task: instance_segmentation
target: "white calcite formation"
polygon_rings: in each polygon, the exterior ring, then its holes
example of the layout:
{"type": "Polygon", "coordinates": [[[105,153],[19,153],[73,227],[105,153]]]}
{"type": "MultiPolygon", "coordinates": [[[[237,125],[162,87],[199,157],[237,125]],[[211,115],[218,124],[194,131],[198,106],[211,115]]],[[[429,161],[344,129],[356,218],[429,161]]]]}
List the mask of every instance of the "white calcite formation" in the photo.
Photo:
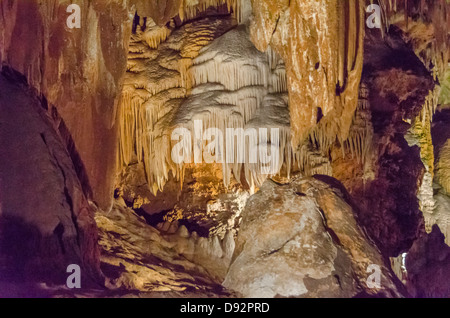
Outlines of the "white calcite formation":
{"type": "MultiPolygon", "coordinates": [[[[224,181],[225,185],[229,184],[232,172],[236,180],[240,180],[241,170],[251,188],[260,185],[269,175],[262,173],[264,164],[259,157],[258,162],[252,162],[248,157],[258,150],[251,147],[250,141],[246,139],[244,146],[228,139],[227,129],[244,129],[245,132],[266,129],[265,134],[269,139],[273,128],[278,129],[279,137],[279,143],[278,152],[279,164],[274,174],[278,173],[282,165],[285,161],[289,172],[293,160],[293,156],[289,141],[290,135],[286,87],[286,77],[283,62],[272,53],[260,53],[249,40],[244,25],[228,32],[200,51],[200,55],[195,59],[189,73],[193,88],[189,97],[181,106],[175,118],[178,127],[184,127],[193,133],[195,120],[201,121],[203,125],[202,130],[205,131],[209,128],[217,128],[222,132],[225,139],[224,152],[222,157],[224,181]],[[245,162],[240,160],[241,150],[245,152],[245,162]],[[230,144],[234,145],[231,150],[230,144]]],[[[263,142],[259,135],[258,146],[263,142]]]]}
{"type": "MultiPolygon", "coordinates": [[[[440,170],[437,177],[437,181],[445,187],[447,178],[441,178],[441,173],[445,173],[445,168],[441,169],[441,163],[439,160],[435,168],[434,148],[431,133],[431,122],[439,103],[440,87],[436,86],[434,90],[429,92],[429,94],[426,98],[420,115],[413,121],[411,129],[406,138],[410,146],[416,145],[420,147],[420,156],[425,168],[425,172],[421,182],[418,194],[418,198],[420,203],[420,208],[424,215],[426,232],[430,233],[434,224],[438,223],[448,240],[449,235],[447,231],[449,217],[444,212],[444,217],[436,215],[436,200],[434,196],[434,191],[433,187],[434,177],[436,173],[436,169],[440,170]]],[[[443,158],[446,158],[445,153],[443,158]]]]}
{"type": "MultiPolygon", "coordinates": [[[[137,160],[144,163],[149,186],[154,194],[163,189],[171,174],[182,183],[185,175],[185,164],[205,162],[200,152],[209,148],[205,136],[209,129],[217,129],[223,138],[221,143],[213,142],[214,136],[209,136],[210,145],[216,145],[215,162],[222,165],[224,185],[228,186],[233,178],[239,182],[243,178],[253,191],[269,177],[276,175],[281,171],[289,177],[291,170],[298,168],[307,175],[319,173],[328,175],[332,173],[327,153],[337,137],[342,138],[358,157],[364,159],[369,135],[362,131],[349,135],[349,131],[340,135],[338,131],[342,125],[332,120],[323,120],[314,128],[310,130],[311,143],[293,144],[292,137],[299,135],[291,130],[292,96],[288,96],[289,89],[286,62],[272,49],[266,46],[263,52],[258,50],[250,40],[246,24],[241,24],[231,30],[237,22],[229,17],[218,19],[206,18],[189,22],[178,28],[172,22],[160,28],[148,17],[146,24],[138,27],[130,45],[128,72],[125,81],[120,114],[120,142],[119,161],[122,168],[137,160]],[[227,129],[242,129],[244,133],[255,132],[260,135],[257,141],[247,138],[241,146],[227,135],[227,129]],[[189,150],[188,156],[179,162],[173,158],[174,150],[189,150]],[[266,160],[262,159],[261,150],[268,147],[266,160]],[[275,149],[270,145],[276,145],[276,155],[268,156],[275,149]],[[191,135],[187,138],[183,138],[187,131],[191,135]]],[[[348,106],[353,103],[343,92],[340,98],[344,98],[349,109],[345,111],[339,108],[342,115],[339,120],[352,123],[356,106],[348,106]]],[[[325,101],[323,108],[324,116],[330,111],[325,101]]],[[[360,52],[355,48],[355,59],[360,60],[360,52]]],[[[357,77],[358,69],[354,69],[350,78],[357,77]]],[[[335,113],[326,118],[338,118],[335,113]]],[[[318,111],[315,107],[312,112],[316,116],[318,111]]],[[[248,15],[248,2],[246,8],[244,15],[248,15]]],[[[306,122],[294,116],[297,122],[306,122]]]]}
{"type": "MultiPolygon", "coordinates": [[[[159,28],[149,19],[143,32],[139,27],[131,42],[127,76],[124,86],[120,119],[121,124],[119,161],[124,168],[135,159],[144,163],[148,182],[154,193],[162,189],[169,178],[170,172],[182,182],[184,177],[184,163],[202,163],[205,158],[191,158],[180,163],[174,162],[172,151],[180,140],[171,140],[174,129],[186,128],[194,138],[195,133],[195,121],[201,121],[200,129],[204,132],[211,128],[217,128],[225,138],[227,129],[242,129],[246,132],[266,129],[266,142],[270,142],[272,129],[277,129],[279,146],[277,150],[278,164],[271,175],[278,173],[284,164],[288,174],[295,159],[290,142],[290,122],[289,118],[286,74],[283,61],[271,49],[264,53],[257,50],[249,40],[245,24],[228,31],[235,23],[230,19],[214,20],[207,18],[171,31],[166,27],[159,28]]],[[[266,162],[249,160],[253,151],[247,138],[244,145],[231,141],[232,148],[225,147],[222,159],[215,161],[222,164],[224,184],[228,186],[233,174],[236,180],[241,180],[241,171],[251,188],[261,185],[270,174],[263,171],[266,162]],[[246,153],[241,161],[241,145],[246,153]]],[[[261,146],[265,140],[261,139],[254,146],[261,146]]],[[[195,139],[186,148],[193,149],[195,139]]],[[[208,145],[204,141],[203,150],[208,145]]]]}

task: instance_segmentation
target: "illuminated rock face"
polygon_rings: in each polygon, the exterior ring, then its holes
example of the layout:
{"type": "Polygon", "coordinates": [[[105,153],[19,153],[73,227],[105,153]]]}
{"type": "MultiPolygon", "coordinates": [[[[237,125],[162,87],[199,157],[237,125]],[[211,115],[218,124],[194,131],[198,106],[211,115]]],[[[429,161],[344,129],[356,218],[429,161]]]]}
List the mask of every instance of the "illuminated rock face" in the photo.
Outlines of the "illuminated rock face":
{"type": "Polygon", "coordinates": [[[217,129],[221,135],[222,147],[220,158],[216,155],[213,161],[222,165],[224,185],[228,187],[233,177],[239,181],[243,179],[253,188],[260,185],[271,174],[277,174],[284,163],[288,174],[295,159],[290,144],[290,137],[286,75],[283,61],[271,51],[264,53],[258,51],[250,41],[244,24],[231,30],[236,21],[226,18],[216,21],[210,18],[185,24],[179,29],[162,31],[148,26],[153,23],[149,20],[144,30],[133,36],[136,40],[131,43],[127,76],[126,76],[120,116],[120,164],[125,167],[135,158],[144,164],[149,186],[155,194],[163,190],[170,173],[183,182],[184,164],[200,164],[208,161],[204,153],[207,143],[201,140],[200,158],[194,153],[198,146],[193,139],[198,134],[202,140],[209,129],[217,129]],[[259,139],[259,130],[266,129],[266,136],[271,135],[273,129],[277,129],[279,144],[277,152],[278,163],[273,173],[261,173],[265,167],[258,157],[253,163],[249,157],[255,152],[259,158],[258,147],[262,140],[252,145],[248,140],[229,141],[232,136],[227,129],[240,130],[244,133],[255,132],[259,139]],[[175,162],[173,152],[180,140],[173,138],[173,133],[181,129],[189,132],[188,141],[191,145],[188,150],[190,154],[183,162],[175,162]],[[240,145],[246,153],[241,153],[240,145]]]}
{"type": "Polygon", "coordinates": [[[357,106],[358,90],[362,68],[363,54],[363,43],[365,22],[364,15],[364,1],[354,1],[354,5],[340,1],[268,1],[252,1],[254,18],[251,27],[252,40],[259,49],[264,51],[270,46],[285,59],[288,79],[292,136],[292,144],[294,148],[298,147],[317,125],[319,109],[324,116],[318,130],[321,149],[325,148],[337,138],[341,141],[346,140],[352,120],[352,115],[357,106]]]}
{"type": "MultiPolygon", "coordinates": [[[[304,0],[115,0],[77,1],[81,9],[81,29],[69,29],[66,24],[68,1],[2,1],[0,5],[0,61],[24,75],[29,84],[42,96],[43,116],[51,117],[52,129],[44,129],[45,148],[37,137],[44,126],[28,108],[18,119],[32,123],[29,127],[7,121],[18,136],[2,130],[1,139],[5,146],[0,155],[11,153],[18,157],[16,163],[0,164],[2,188],[0,192],[0,214],[18,216],[19,232],[30,238],[25,245],[40,244],[39,253],[47,247],[57,255],[53,261],[45,255],[25,259],[24,263],[51,263],[50,268],[61,269],[64,261],[83,262],[91,277],[99,278],[96,230],[90,206],[99,206],[96,221],[100,228],[101,261],[109,289],[123,288],[178,295],[199,285],[202,294],[214,295],[230,268],[225,285],[246,295],[319,296],[400,295],[405,293],[395,285],[388,266],[359,228],[366,232],[385,258],[412,250],[411,260],[434,259],[421,251],[422,245],[437,245],[427,234],[436,223],[449,243],[449,188],[448,77],[450,10],[446,1],[378,1],[382,14],[382,29],[366,28],[364,9],[372,1],[304,0]],[[10,146],[11,140],[29,146],[30,158],[39,158],[42,184],[31,178],[35,173],[10,146]],[[382,267],[384,290],[373,291],[365,285],[367,259],[382,267]],[[248,160],[253,148],[266,149],[278,142],[274,171],[264,172],[268,162],[248,160]],[[216,163],[208,163],[195,150],[207,148],[208,133],[221,137],[224,148],[214,152],[216,163]],[[294,179],[313,175],[330,175],[342,182],[354,199],[354,205],[337,187],[312,179],[294,179]],[[244,143],[244,161],[237,142],[227,148],[227,127],[250,135],[244,143]],[[183,145],[191,151],[189,160],[176,161],[173,150],[183,145]],[[270,136],[252,141],[250,132],[266,129],[270,136]],[[281,207],[292,212],[277,220],[273,214],[281,207]],[[292,254],[274,246],[284,238],[292,254]],[[254,277],[253,260],[259,265],[264,276],[254,277]],[[305,218],[310,226],[306,231],[295,229],[305,218]],[[248,215],[241,223],[243,210],[256,219],[250,223],[248,215]],[[38,236],[29,233],[40,233],[49,238],[43,244],[38,236]],[[322,246],[320,253],[310,248],[314,242],[322,246]],[[37,230],[19,227],[24,220],[37,230]],[[19,210],[20,194],[28,198],[19,210]],[[350,231],[359,243],[348,241],[350,231]],[[51,195],[41,188],[49,183],[51,195]],[[238,248],[232,261],[236,236],[238,248]],[[15,191],[25,179],[27,186],[15,191]],[[246,270],[245,280],[237,279],[246,270]],[[195,275],[206,278],[205,285],[195,275]],[[293,284],[290,274],[298,278],[293,284]]],[[[435,295],[432,287],[423,285],[432,273],[414,265],[408,287],[412,295],[435,295]]],[[[446,263],[435,262],[436,269],[446,263]]],[[[2,110],[14,111],[2,104],[2,110]]]]}
{"type": "Polygon", "coordinates": [[[296,179],[287,185],[278,185],[268,180],[255,195],[251,197],[243,213],[243,218],[236,244],[233,261],[223,286],[239,291],[246,297],[350,297],[365,293],[372,295],[399,296],[401,292],[396,287],[397,281],[377,249],[362,232],[357,223],[352,206],[346,201],[347,193],[334,179],[321,177],[328,183],[314,179],[296,179]],[[380,287],[371,289],[367,286],[369,265],[379,265],[381,281],[380,287]]]}

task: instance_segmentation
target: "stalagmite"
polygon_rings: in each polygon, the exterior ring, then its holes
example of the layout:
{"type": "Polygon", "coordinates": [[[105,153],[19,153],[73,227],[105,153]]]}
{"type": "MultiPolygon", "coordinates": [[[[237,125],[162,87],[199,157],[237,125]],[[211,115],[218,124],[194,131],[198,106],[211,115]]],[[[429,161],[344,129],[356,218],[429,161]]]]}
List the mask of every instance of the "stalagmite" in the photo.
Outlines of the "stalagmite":
{"type": "Polygon", "coordinates": [[[436,201],[435,208],[432,215],[428,215],[427,221],[427,225],[432,226],[433,224],[437,224],[446,238],[446,244],[450,245],[450,224],[449,201],[448,196],[450,193],[450,140],[448,140],[441,148],[435,169],[436,176],[436,180],[443,189],[434,197],[436,201]]]}
{"type": "MultiPolygon", "coordinates": [[[[446,80],[446,76],[449,64],[450,54],[448,38],[450,23],[450,4],[447,0],[425,1],[403,1],[403,5],[396,1],[379,0],[380,5],[383,9],[384,33],[393,24],[404,32],[403,38],[410,43],[417,56],[433,75],[435,80],[442,85],[446,80]]],[[[431,123],[438,104],[440,86],[436,86],[435,90],[430,92],[426,99],[421,112],[417,118],[413,120],[408,142],[419,146],[421,150],[420,155],[426,169],[418,194],[421,209],[424,214],[426,231],[431,232],[433,224],[437,223],[445,235],[447,242],[449,241],[448,226],[449,222],[448,217],[440,212],[442,210],[436,202],[439,197],[433,188],[433,180],[435,176],[433,141],[431,139],[431,123]]],[[[446,184],[447,178],[436,178],[441,185],[446,184]]],[[[446,171],[443,169],[435,168],[440,171],[446,171]]]]}

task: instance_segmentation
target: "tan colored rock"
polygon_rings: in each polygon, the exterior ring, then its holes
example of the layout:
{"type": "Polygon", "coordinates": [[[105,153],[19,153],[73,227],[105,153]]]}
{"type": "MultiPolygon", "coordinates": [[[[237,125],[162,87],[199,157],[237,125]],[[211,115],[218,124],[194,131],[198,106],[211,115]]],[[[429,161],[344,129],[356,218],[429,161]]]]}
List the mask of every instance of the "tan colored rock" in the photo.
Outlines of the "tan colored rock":
{"type": "Polygon", "coordinates": [[[178,221],[173,221],[170,225],[170,226],[167,232],[169,234],[175,234],[177,231],[179,226],[178,221]]]}
{"type": "MultiPolygon", "coordinates": [[[[116,202],[111,211],[107,213],[101,211],[95,216],[99,228],[100,238],[102,269],[108,279],[109,293],[123,293],[123,289],[147,293],[152,292],[156,296],[160,297],[172,292],[172,297],[192,297],[205,296],[218,297],[217,290],[221,290],[221,286],[202,265],[195,262],[195,240],[183,238],[176,236],[162,236],[159,231],[145,223],[132,209],[120,207],[116,202]]],[[[210,256],[209,263],[213,262],[210,256]]],[[[205,238],[205,242],[209,241],[205,238]]]]}
{"type": "Polygon", "coordinates": [[[171,224],[171,222],[169,221],[165,221],[161,229],[161,231],[166,232],[168,232],[170,228],[171,224]]]}
{"type": "Polygon", "coordinates": [[[439,156],[437,159],[436,172],[436,179],[443,187],[448,194],[450,194],[450,139],[448,139],[444,146],[440,149],[439,156]]]}
{"type": "Polygon", "coordinates": [[[317,138],[321,146],[326,147],[337,137],[342,141],[347,138],[353,115],[357,105],[358,91],[361,76],[363,57],[363,42],[365,26],[364,11],[364,1],[359,0],[350,2],[337,0],[307,1],[294,0],[290,1],[252,0],[254,18],[251,25],[252,41],[259,50],[266,51],[269,45],[285,60],[288,80],[293,148],[298,147],[318,123],[319,108],[324,116],[321,125],[317,130],[317,138]]]}
{"type": "Polygon", "coordinates": [[[232,257],[235,249],[235,241],[234,234],[232,231],[228,231],[225,235],[225,236],[222,243],[223,244],[222,249],[223,247],[223,251],[224,257],[228,258],[231,260],[232,257]]]}
{"type": "Polygon", "coordinates": [[[178,228],[178,232],[177,233],[180,237],[185,238],[189,238],[190,236],[190,234],[186,227],[187,226],[182,225],[178,228]]]}
{"type": "Polygon", "coordinates": [[[130,2],[136,6],[137,12],[140,16],[145,17],[151,17],[158,25],[163,26],[179,13],[183,0],[131,0],[130,2]]]}
{"type": "Polygon", "coordinates": [[[359,294],[395,296],[402,296],[401,292],[396,285],[398,281],[384,261],[376,247],[368,240],[355,219],[352,208],[346,200],[346,191],[313,178],[297,179],[286,185],[278,185],[271,181],[267,181],[258,193],[251,197],[243,214],[243,220],[237,240],[233,261],[223,286],[241,293],[246,297],[351,297],[359,294]],[[379,288],[369,288],[367,283],[370,273],[366,272],[371,264],[380,266],[381,283],[379,288]]]}

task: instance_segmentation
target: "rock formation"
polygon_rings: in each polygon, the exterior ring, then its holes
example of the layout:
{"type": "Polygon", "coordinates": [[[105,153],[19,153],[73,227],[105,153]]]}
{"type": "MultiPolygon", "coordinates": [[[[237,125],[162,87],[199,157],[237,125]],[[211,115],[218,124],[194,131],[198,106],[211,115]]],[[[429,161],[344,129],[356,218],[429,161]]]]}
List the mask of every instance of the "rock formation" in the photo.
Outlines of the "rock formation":
{"type": "Polygon", "coordinates": [[[9,284],[19,283],[46,282],[58,284],[65,284],[67,276],[66,268],[71,264],[79,264],[82,268],[84,284],[94,286],[104,284],[99,265],[99,251],[97,243],[97,228],[94,218],[94,211],[89,205],[75,171],[74,165],[63,142],[61,135],[55,130],[53,118],[49,117],[42,102],[25,83],[23,76],[5,67],[0,76],[0,145],[1,149],[0,190],[2,197],[0,220],[0,275],[1,295],[8,291],[9,284]]]}
{"type": "Polygon", "coordinates": [[[448,245],[450,241],[450,3],[446,0],[279,0],[50,0],[0,1],[0,262],[0,296],[143,297],[448,297],[448,245]],[[67,265],[81,266],[83,289],[72,290],[66,286],[67,265]],[[380,283],[371,275],[379,269],[380,283]]]}
{"type": "Polygon", "coordinates": [[[388,297],[403,295],[396,285],[396,277],[385,264],[384,258],[358,225],[355,211],[345,197],[349,197],[342,186],[334,186],[318,180],[323,179],[331,183],[337,181],[317,175],[317,179],[307,178],[299,178],[286,185],[278,185],[272,181],[268,181],[263,185],[258,193],[251,197],[243,213],[243,218],[237,239],[233,263],[227,275],[224,286],[240,292],[246,297],[353,297],[361,293],[376,295],[383,294],[388,297]],[[379,290],[368,284],[368,270],[373,264],[383,269],[379,290]]]}
{"type": "Polygon", "coordinates": [[[70,153],[76,167],[83,189],[90,199],[94,200],[103,208],[108,209],[111,203],[116,167],[116,160],[104,161],[104,157],[115,156],[117,148],[117,108],[121,85],[126,68],[126,59],[131,28],[132,15],[122,1],[77,1],[81,10],[81,29],[70,29],[66,26],[68,1],[47,1],[40,4],[36,1],[18,0],[16,1],[2,1],[0,5],[1,16],[0,25],[0,61],[26,76],[30,86],[46,97],[48,103],[55,106],[63,121],[68,133],[74,142],[70,153]],[[97,140],[102,140],[100,145],[97,140]]]}

